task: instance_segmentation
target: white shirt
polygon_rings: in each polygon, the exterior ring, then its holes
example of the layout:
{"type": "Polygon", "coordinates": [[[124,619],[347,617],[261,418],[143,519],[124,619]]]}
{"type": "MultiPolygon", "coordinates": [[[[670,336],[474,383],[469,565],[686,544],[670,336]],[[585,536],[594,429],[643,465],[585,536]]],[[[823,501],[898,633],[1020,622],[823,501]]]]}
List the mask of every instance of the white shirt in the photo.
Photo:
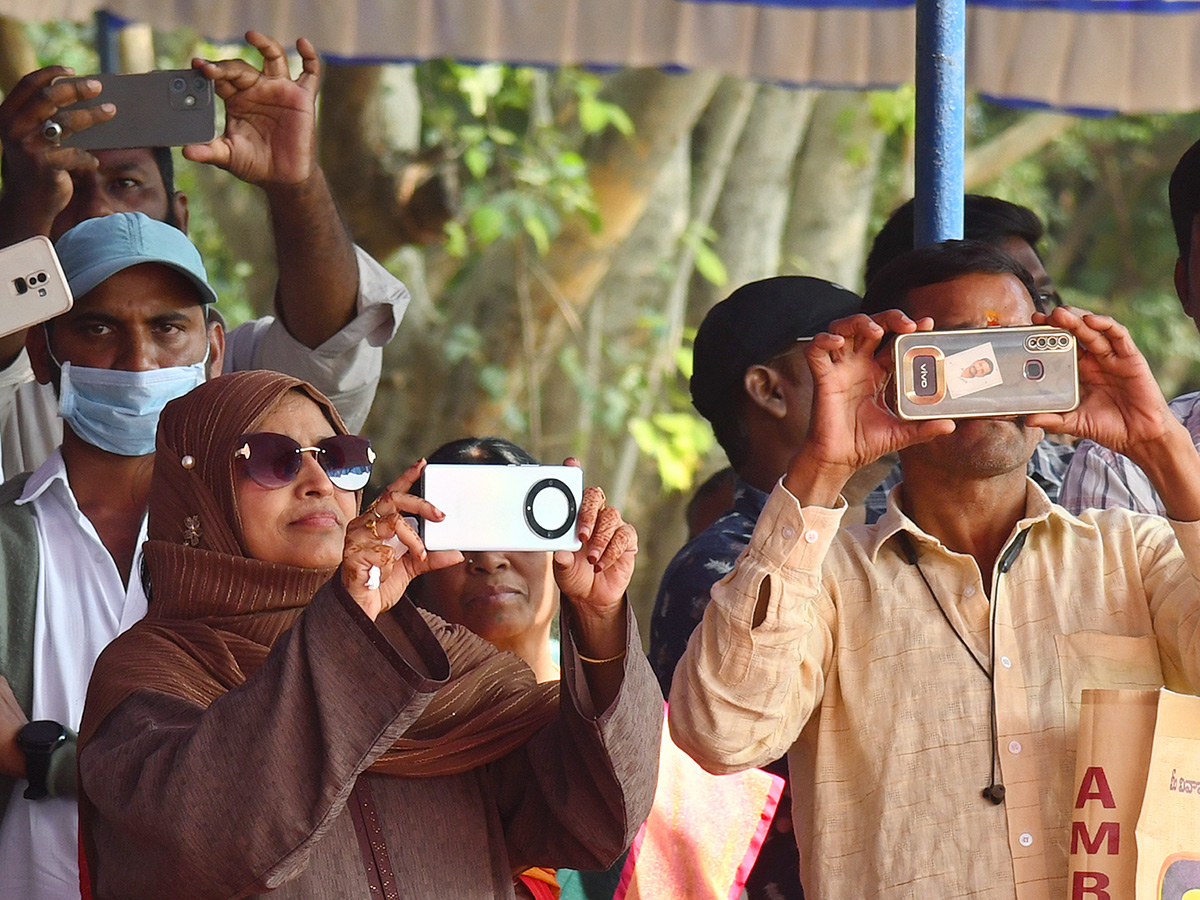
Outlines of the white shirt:
{"type": "MultiPolygon", "coordinates": [[[[113,639],[145,615],[147,607],[139,576],[147,523],[143,519],[129,587],[124,584],[115,563],[92,524],[81,511],[70,488],[60,450],[55,450],[29,479],[17,504],[30,504],[35,517],[39,554],[34,636],[32,719],[52,719],[77,732],[81,721],[88,682],[98,655],[113,639]]],[[[23,799],[24,781],[19,781],[0,827],[0,899],[5,900],[77,900],[79,896],[77,804],[76,797],[56,797],[34,802],[23,799]]]]}

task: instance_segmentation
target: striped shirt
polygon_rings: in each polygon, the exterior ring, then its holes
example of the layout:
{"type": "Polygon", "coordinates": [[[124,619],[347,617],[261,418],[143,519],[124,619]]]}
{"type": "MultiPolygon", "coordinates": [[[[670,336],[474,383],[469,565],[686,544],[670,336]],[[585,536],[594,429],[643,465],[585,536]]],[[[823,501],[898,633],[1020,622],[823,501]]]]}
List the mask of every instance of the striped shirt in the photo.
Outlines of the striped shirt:
{"type": "MultiPolygon", "coordinates": [[[[1143,471],[1127,457],[1089,440],[1081,440],[1065,474],[1059,500],[1061,505],[1076,514],[1086,509],[1124,508],[1143,513],[1165,515],[1165,509],[1160,498],[1143,471]]],[[[1169,404],[1171,411],[1185,426],[1196,445],[1200,448],[1200,391],[1179,396],[1169,404]]]]}

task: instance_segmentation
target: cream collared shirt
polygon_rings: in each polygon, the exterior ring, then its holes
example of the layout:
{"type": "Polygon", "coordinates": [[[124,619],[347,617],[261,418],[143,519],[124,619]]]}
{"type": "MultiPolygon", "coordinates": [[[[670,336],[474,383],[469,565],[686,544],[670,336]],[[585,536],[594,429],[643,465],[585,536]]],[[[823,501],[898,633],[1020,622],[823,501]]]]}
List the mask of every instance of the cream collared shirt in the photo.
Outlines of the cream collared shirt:
{"type": "Polygon", "coordinates": [[[988,635],[992,608],[973,557],[951,552],[898,511],[895,493],[878,524],[839,529],[842,510],[803,508],[780,484],[772,494],[734,571],[712,589],[712,600],[673,678],[669,725],[677,743],[712,771],[734,771],[789,754],[795,818],[806,898],[1053,900],[1065,896],[1080,690],[1087,687],[1170,687],[1195,694],[1200,688],[1200,523],[1179,523],[1120,510],[1092,511],[1077,519],[1055,505],[1030,480],[1025,515],[1009,539],[1028,528],[1025,544],[1006,574],[992,573],[995,602],[995,658],[988,635]],[[994,671],[997,730],[996,765],[1008,797],[997,807],[980,795],[990,780],[992,683],[985,668],[994,671]],[[907,531],[936,600],[895,536],[907,531]],[[765,621],[753,629],[750,622],[761,589],[768,597],[765,621]]]}

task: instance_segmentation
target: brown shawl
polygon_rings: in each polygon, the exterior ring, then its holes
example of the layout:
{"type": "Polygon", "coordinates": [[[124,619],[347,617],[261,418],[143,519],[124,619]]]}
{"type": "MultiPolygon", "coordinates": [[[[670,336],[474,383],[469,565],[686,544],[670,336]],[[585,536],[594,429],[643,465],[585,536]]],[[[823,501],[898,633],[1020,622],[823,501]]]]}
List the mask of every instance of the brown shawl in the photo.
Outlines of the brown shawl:
{"type": "MultiPolygon", "coordinates": [[[[145,564],[150,577],[150,606],[146,618],[120,637],[102,655],[92,676],[80,736],[81,749],[119,703],[139,688],[160,691],[206,707],[223,693],[240,685],[259,668],[275,640],[295,621],[318,588],[337,573],[328,569],[304,569],[251,559],[246,554],[236,498],[235,444],[239,436],[249,432],[291,390],[299,390],[316,402],[339,434],[347,430],[330,401],[312,387],[289,376],[260,371],[221,376],[167,405],[160,420],[151,490],[145,564]]],[[[423,613],[450,661],[450,679],[404,736],[370,767],[373,772],[420,778],[462,772],[498,758],[519,747],[556,715],[558,684],[538,685],[526,664],[513,654],[501,653],[465,630],[423,613]]]]}

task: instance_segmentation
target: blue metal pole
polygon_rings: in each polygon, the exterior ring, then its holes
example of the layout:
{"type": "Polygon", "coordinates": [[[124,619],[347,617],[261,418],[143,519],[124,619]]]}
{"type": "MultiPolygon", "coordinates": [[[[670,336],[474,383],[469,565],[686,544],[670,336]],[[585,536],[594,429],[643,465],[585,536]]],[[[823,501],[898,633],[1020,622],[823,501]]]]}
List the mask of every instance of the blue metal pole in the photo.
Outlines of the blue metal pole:
{"type": "Polygon", "coordinates": [[[119,34],[122,27],[114,15],[104,10],[97,10],[94,15],[94,20],[96,33],[95,42],[99,58],[100,73],[114,73],[119,72],[119,34]]]}
{"type": "Polygon", "coordinates": [[[914,209],[916,246],[963,236],[963,175],[965,99],[965,0],[916,0],[916,104],[915,189],[914,209]]]}

